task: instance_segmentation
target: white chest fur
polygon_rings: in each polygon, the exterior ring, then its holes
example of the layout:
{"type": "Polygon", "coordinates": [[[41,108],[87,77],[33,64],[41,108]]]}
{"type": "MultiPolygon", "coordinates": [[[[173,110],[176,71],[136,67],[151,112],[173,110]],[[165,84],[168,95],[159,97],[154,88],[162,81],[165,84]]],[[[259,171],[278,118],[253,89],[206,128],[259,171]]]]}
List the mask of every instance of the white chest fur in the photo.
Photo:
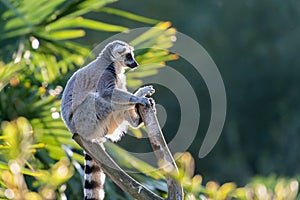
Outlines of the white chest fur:
{"type": "Polygon", "coordinates": [[[117,87],[120,89],[127,91],[126,86],[126,77],[124,73],[124,72],[117,74],[117,87]]]}

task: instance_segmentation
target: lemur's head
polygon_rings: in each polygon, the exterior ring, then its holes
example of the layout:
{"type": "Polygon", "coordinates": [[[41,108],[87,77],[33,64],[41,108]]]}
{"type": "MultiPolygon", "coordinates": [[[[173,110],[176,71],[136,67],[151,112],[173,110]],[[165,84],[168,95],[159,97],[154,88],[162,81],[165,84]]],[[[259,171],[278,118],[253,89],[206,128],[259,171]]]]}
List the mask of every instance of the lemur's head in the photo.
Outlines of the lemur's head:
{"type": "Polygon", "coordinates": [[[122,66],[126,66],[132,68],[134,68],[138,66],[138,65],[134,57],[133,48],[126,43],[121,41],[116,40],[118,41],[113,41],[113,42],[109,44],[112,46],[111,53],[111,58],[113,62],[117,62],[121,64],[122,66]]]}

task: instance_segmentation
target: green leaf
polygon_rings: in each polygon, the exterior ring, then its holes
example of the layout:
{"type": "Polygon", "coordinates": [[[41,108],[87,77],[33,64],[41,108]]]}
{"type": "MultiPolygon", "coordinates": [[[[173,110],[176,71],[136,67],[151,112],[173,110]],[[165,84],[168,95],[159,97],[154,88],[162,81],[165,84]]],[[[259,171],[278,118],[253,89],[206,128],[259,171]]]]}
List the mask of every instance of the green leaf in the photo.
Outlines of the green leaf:
{"type": "MultiPolygon", "coordinates": [[[[160,45],[158,44],[157,44],[157,40],[158,36],[160,36],[165,33],[165,32],[171,25],[171,23],[169,22],[161,22],[151,29],[144,33],[139,36],[129,43],[133,46],[137,49],[138,49],[144,46],[149,47],[147,48],[151,47],[156,44],[157,45],[160,45]],[[148,45],[145,45],[146,44],[148,45]]],[[[171,38],[167,38],[168,40],[171,38]]]]}
{"type": "Polygon", "coordinates": [[[4,64],[0,62],[0,91],[2,90],[11,79],[12,78],[17,76],[24,70],[25,66],[24,62],[23,61],[15,64],[13,63],[12,62],[5,65],[2,65],[4,64]]]}
{"type": "Polygon", "coordinates": [[[99,11],[115,15],[130,19],[136,21],[145,23],[150,24],[155,24],[159,22],[158,20],[153,19],[145,17],[128,12],[122,10],[106,7],[104,7],[99,10],[99,11]]]}
{"type": "MultiPolygon", "coordinates": [[[[44,175],[45,174],[41,171],[32,171],[28,169],[24,168],[23,168],[19,171],[23,174],[35,177],[40,177],[44,175]]],[[[6,162],[0,161],[0,169],[5,170],[10,170],[10,168],[6,162]]]]}
{"type": "Polygon", "coordinates": [[[25,0],[22,6],[21,5],[19,10],[23,13],[28,21],[32,24],[36,25],[41,23],[47,21],[47,17],[51,16],[56,10],[58,6],[64,2],[64,0],[57,0],[53,1],[45,0],[37,0],[31,1],[33,0],[27,0],[26,2],[25,0]],[[35,10],[34,11],[34,12],[31,11],[35,10]]]}
{"type": "Polygon", "coordinates": [[[56,30],[70,28],[87,28],[95,30],[105,31],[114,32],[121,32],[128,31],[128,28],[122,26],[114,25],[96,21],[94,20],[86,19],[81,17],[78,17],[74,18],[62,18],[51,24],[47,25],[45,29],[51,33],[51,31],[56,30]]]}
{"type": "Polygon", "coordinates": [[[105,146],[107,146],[107,150],[112,157],[121,165],[128,167],[126,168],[136,169],[139,171],[148,175],[155,179],[163,179],[164,177],[158,170],[147,163],[133,156],[125,150],[117,145],[113,143],[109,142],[107,142],[106,141],[105,146]]]}
{"type": "Polygon", "coordinates": [[[87,13],[98,9],[109,3],[115,2],[117,0],[85,0],[87,1],[82,1],[78,3],[76,1],[75,5],[74,3],[71,9],[72,12],[71,12],[66,16],[71,17],[76,17],[87,13]]]}
{"type": "Polygon", "coordinates": [[[42,38],[53,40],[64,40],[77,38],[82,37],[85,35],[85,31],[83,30],[63,30],[59,31],[56,31],[48,33],[49,34],[38,33],[38,36],[42,38]]]}
{"type": "Polygon", "coordinates": [[[49,145],[46,146],[47,151],[48,149],[49,155],[50,157],[56,160],[62,159],[61,158],[66,156],[64,151],[61,146],[49,144],[49,145]]]}
{"type": "Polygon", "coordinates": [[[16,6],[13,5],[6,0],[1,0],[2,2],[9,10],[4,13],[2,17],[6,19],[5,20],[2,26],[3,26],[1,33],[2,35],[2,39],[10,38],[13,37],[30,33],[33,29],[35,25],[39,24],[44,21],[46,21],[46,18],[54,12],[57,6],[59,6],[64,0],[47,1],[49,0],[31,0],[33,1],[26,0],[16,6]],[[34,10],[36,12],[31,12],[34,10]]]}
{"type": "MultiPolygon", "coordinates": [[[[18,10],[18,8],[11,4],[9,1],[5,0],[1,0],[2,3],[8,8],[10,9],[5,13],[3,15],[4,19],[5,17],[7,21],[8,20],[7,18],[11,16],[13,16],[19,18],[26,26],[30,27],[32,26],[30,22],[28,21],[27,20],[23,13],[18,10]]],[[[21,7],[21,5],[18,6],[21,7]]]]}
{"type": "Polygon", "coordinates": [[[12,38],[17,36],[21,36],[29,34],[32,30],[30,27],[21,26],[15,29],[10,30],[4,33],[2,33],[2,37],[1,37],[0,41],[5,39],[12,38]]]}

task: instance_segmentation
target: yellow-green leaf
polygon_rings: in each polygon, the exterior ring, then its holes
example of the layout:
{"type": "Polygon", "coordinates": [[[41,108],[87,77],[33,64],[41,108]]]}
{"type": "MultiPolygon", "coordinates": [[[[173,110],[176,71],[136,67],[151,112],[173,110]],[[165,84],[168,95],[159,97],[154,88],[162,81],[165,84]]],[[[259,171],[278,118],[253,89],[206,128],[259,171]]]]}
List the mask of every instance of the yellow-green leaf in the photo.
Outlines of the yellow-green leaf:
{"type": "Polygon", "coordinates": [[[72,39],[82,37],[85,35],[85,31],[83,30],[64,30],[60,31],[57,31],[46,34],[43,33],[39,36],[48,39],[57,40],[61,40],[72,39]]]}

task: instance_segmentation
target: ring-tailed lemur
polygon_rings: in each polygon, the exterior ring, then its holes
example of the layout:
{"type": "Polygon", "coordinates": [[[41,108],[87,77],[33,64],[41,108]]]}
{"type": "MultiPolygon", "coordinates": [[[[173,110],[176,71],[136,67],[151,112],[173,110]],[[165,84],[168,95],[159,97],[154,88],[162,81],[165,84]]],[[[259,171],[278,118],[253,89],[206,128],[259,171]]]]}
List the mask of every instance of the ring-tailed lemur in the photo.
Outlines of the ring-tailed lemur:
{"type": "MultiPolygon", "coordinates": [[[[77,71],[70,79],[67,84],[62,97],[61,111],[63,119],[70,132],[79,134],[84,139],[96,142],[105,142],[106,138],[116,142],[127,130],[128,125],[134,127],[138,127],[142,122],[141,118],[137,112],[136,104],[140,104],[150,106],[149,99],[145,96],[152,95],[155,91],[152,86],[146,86],[141,88],[134,94],[128,92],[126,88],[126,78],[124,72],[124,67],[136,68],[138,65],[133,56],[133,48],[126,43],[121,41],[113,41],[106,46],[101,52],[97,58],[86,66],[77,71]]],[[[105,175],[101,169],[89,155],[85,154],[85,187],[84,191],[85,199],[104,199],[104,194],[103,186],[105,179],[105,175]]]]}

